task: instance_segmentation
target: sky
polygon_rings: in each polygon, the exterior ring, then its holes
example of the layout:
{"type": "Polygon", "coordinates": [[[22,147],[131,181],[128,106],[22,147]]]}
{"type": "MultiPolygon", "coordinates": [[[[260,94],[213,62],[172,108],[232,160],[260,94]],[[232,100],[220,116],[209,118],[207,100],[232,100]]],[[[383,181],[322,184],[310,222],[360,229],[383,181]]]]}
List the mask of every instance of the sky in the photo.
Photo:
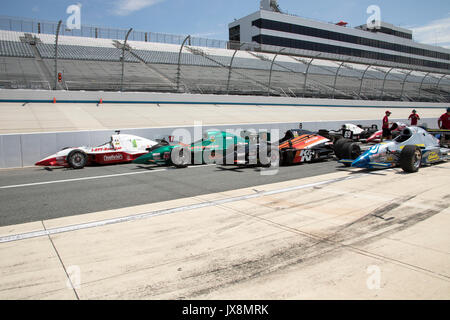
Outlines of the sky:
{"type": "MultiPolygon", "coordinates": [[[[51,21],[66,20],[70,16],[66,12],[68,6],[75,4],[81,4],[81,19],[82,25],[91,25],[115,28],[127,29],[131,27],[139,31],[156,32],[183,35],[189,35],[213,39],[228,40],[228,23],[259,10],[259,0],[37,0],[21,0],[9,1],[3,0],[0,12],[1,16],[20,17],[51,21]]],[[[381,17],[383,21],[399,26],[412,29],[414,33],[414,39],[419,42],[450,48],[450,0],[368,0],[322,0],[312,1],[290,0],[278,0],[281,10],[307,18],[328,22],[346,21],[352,27],[364,24],[369,16],[366,11],[370,5],[378,5],[381,9],[381,17]]]]}

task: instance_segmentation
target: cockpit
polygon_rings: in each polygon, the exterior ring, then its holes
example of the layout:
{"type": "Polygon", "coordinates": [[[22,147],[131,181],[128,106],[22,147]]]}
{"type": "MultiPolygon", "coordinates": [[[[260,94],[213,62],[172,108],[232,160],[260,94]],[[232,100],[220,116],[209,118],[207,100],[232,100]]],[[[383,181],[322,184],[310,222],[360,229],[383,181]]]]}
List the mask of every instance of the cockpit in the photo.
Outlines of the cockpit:
{"type": "Polygon", "coordinates": [[[401,134],[394,139],[396,142],[400,143],[404,142],[408,140],[412,137],[413,134],[411,130],[412,129],[406,128],[402,130],[401,134]]]}
{"type": "Polygon", "coordinates": [[[288,130],[285,135],[279,142],[280,143],[293,139],[302,135],[310,134],[314,134],[311,131],[299,129],[291,129],[293,130],[288,130]]]}

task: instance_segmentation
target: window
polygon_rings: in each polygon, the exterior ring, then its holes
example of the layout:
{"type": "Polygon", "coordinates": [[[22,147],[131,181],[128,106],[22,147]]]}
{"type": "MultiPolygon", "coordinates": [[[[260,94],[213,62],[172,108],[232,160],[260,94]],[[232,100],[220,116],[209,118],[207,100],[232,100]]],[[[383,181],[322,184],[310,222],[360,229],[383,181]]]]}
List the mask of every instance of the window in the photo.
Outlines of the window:
{"type": "MultiPolygon", "coordinates": [[[[338,41],[356,44],[400,52],[423,56],[426,57],[438,58],[444,60],[450,60],[450,54],[442,53],[434,51],[417,48],[384,41],[350,35],[342,33],[330,31],[304,26],[275,21],[264,19],[259,19],[252,22],[252,25],[258,27],[258,28],[291,33],[338,41]]],[[[382,28],[381,33],[392,34],[404,38],[412,39],[411,35],[386,28],[382,28]]]]}
{"type": "Polygon", "coordinates": [[[232,41],[240,42],[240,25],[233,27],[229,29],[229,40],[232,41]]]}
{"type": "Polygon", "coordinates": [[[366,58],[378,60],[389,61],[399,63],[408,64],[431,67],[431,68],[446,69],[450,70],[450,64],[420,59],[416,59],[400,56],[375,52],[332,45],[300,40],[277,37],[265,35],[258,36],[254,36],[252,40],[261,44],[272,45],[277,46],[294,48],[322,52],[366,58]]]}

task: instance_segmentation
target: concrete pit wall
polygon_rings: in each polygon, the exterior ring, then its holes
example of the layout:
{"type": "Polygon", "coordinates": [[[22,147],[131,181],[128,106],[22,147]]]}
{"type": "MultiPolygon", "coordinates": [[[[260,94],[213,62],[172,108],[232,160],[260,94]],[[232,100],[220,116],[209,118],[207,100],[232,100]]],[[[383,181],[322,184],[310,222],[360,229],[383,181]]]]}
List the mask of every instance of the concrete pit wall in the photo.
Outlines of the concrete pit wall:
{"type": "MultiPolygon", "coordinates": [[[[0,135],[0,168],[15,168],[32,166],[38,161],[48,156],[53,154],[66,147],[93,146],[100,145],[110,140],[111,135],[115,133],[113,130],[102,130],[98,131],[59,132],[49,133],[15,134],[0,135]]],[[[215,126],[208,125],[202,127],[201,131],[204,132],[208,130],[215,129],[224,131],[241,129],[245,130],[252,129],[259,131],[263,131],[276,129],[280,130],[280,139],[287,129],[299,128],[299,122],[294,123],[281,123],[263,124],[215,126]]],[[[132,129],[123,129],[120,133],[131,134],[154,140],[173,135],[174,131],[178,129],[184,129],[190,132],[192,138],[194,139],[194,126],[189,126],[185,127],[175,127],[132,129]]],[[[353,123],[357,125],[370,126],[375,123],[381,129],[381,121],[373,120],[358,121],[357,123],[350,121],[342,120],[338,121],[314,122],[303,122],[302,127],[307,130],[316,131],[320,129],[335,130],[339,129],[343,123],[353,123]]],[[[438,119],[432,118],[422,119],[422,123],[435,123],[438,119]]],[[[393,119],[390,121],[402,121],[393,119]]],[[[174,139],[178,140],[177,135],[174,139]]]]}

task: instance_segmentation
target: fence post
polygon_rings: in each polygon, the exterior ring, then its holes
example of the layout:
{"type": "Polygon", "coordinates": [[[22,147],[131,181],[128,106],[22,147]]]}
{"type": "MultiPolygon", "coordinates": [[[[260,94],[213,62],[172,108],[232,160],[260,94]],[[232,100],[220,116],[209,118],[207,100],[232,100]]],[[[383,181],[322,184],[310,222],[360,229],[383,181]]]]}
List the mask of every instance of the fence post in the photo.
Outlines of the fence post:
{"type": "Polygon", "coordinates": [[[287,48],[283,48],[277,52],[274,57],[271,64],[270,72],[269,77],[268,90],[267,95],[270,96],[271,82],[273,67],[275,61],[277,57],[282,51],[286,49],[287,48]]]}
{"type": "Polygon", "coordinates": [[[178,59],[177,77],[177,91],[179,91],[180,86],[181,68],[181,57],[183,48],[186,42],[191,39],[191,36],[189,34],[184,40],[180,48],[178,59]]]}
{"type": "Polygon", "coordinates": [[[240,47],[234,51],[236,52],[234,52],[230,63],[229,70],[228,78],[227,83],[227,96],[229,93],[229,89],[231,77],[233,61],[234,61],[235,56],[237,53],[241,48],[244,43],[242,43],[238,46],[240,47]]]}
{"type": "Polygon", "coordinates": [[[346,62],[342,62],[339,66],[336,72],[336,75],[335,76],[333,88],[332,99],[334,99],[335,95],[337,80],[338,75],[340,70],[344,64],[346,62]]]}
{"type": "Polygon", "coordinates": [[[58,42],[60,29],[62,22],[62,20],[61,19],[58,23],[56,32],[55,43],[55,83],[54,90],[57,90],[58,84],[58,42]]]}
{"type": "Polygon", "coordinates": [[[382,91],[381,90],[380,100],[383,100],[385,85],[385,84],[387,77],[389,74],[394,68],[393,66],[385,75],[383,82],[382,91]]]}
{"type": "Polygon", "coordinates": [[[305,72],[305,76],[303,94],[303,98],[305,97],[306,93],[307,81],[309,69],[312,63],[315,59],[316,58],[312,58],[309,63],[308,62],[307,68],[305,72]]]}
{"type": "Polygon", "coordinates": [[[123,92],[124,72],[125,64],[125,50],[128,38],[130,34],[133,29],[131,28],[130,28],[126,35],[122,50],[122,66],[121,83],[121,92],[123,92]]]}
{"type": "Polygon", "coordinates": [[[404,93],[404,89],[407,78],[414,70],[412,70],[408,73],[407,73],[402,84],[402,89],[401,93],[400,100],[402,100],[404,93]]]}
{"type": "Polygon", "coordinates": [[[367,72],[372,66],[373,65],[369,65],[365,70],[362,76],[360,86],[358,95],[360,99],[361,97],[362,88],[363,84],[363,81],[367,72]]]}
{"type": "Polygon", "coordinates": [[[420,85],[419,90],[419,102],[421,99],[421,94],[422,88],[424,81],[428,76],[431,72],[428,72],[423,78],[420,85]]]}

